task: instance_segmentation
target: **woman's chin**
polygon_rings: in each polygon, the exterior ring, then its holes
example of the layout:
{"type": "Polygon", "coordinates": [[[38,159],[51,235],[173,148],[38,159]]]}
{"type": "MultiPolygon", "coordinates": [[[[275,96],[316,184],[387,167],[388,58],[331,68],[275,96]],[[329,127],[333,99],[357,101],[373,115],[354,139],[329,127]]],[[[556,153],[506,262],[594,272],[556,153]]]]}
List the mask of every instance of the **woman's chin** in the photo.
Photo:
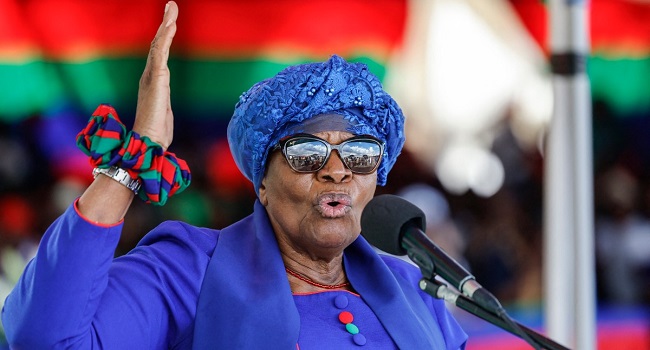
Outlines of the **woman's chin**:
{"type": "Polygon", "coordinates": [[[333,251],[337,253],[341,252],[358,237],[358,234],[354,234],[350,231],[338,233],[331,233],[331,230],[330,233],[316,237],[314,244],[315,248],[325,251],[333,251]]]}

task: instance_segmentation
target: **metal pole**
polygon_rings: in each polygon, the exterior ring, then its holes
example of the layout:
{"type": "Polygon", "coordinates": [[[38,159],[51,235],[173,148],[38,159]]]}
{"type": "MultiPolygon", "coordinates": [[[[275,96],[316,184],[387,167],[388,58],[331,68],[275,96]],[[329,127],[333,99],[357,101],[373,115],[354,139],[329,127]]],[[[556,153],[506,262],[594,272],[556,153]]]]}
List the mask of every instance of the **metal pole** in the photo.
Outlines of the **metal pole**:
{"type": "Polygon", "coordinates": [[[571,190],[572,181],[571,158],[568,151],[570,135],[569,118],[563,106],[567,104],[566,99],[567,84],[560,82],[554,81],[554,111],[547,142],[545,160],[545,170],[544,233],[544,252],[543,256],[544,266],[543,272],[544,284],[544,307],[546,330],[550,337],[560,343],[569,346],[573,344],[575,295],[573,294],[574,264],[572,259],[574,248],[574,243],[572,231],[574,217],[571,190]]]}
{"type": "Polygon", "coordinates": [[[576,269],[575,288],[576,298],[575,309],[576,349],[596,349],[596,331],[595,262],[593,184],[591,106],[589,84],[587,76],[574,80],[574,97],[576,101],[576,118],[574,118],[574,149],[576,169],[575,198],[576,214],[575,221],[575,265],[576,269]]]}
{"type": "Polygon", "coordinates": [[[545,319],[549,336],[560,342],[582,350],[595,349],[595,271],[593,213],[593,187],[591,119],[591,100],[585,63],[589,50],[587,12],[585,0],[549,0],[550,41],[555,103],[546,156],[545,196],[544,287],[546,300],[545,307],[545,319]]]}

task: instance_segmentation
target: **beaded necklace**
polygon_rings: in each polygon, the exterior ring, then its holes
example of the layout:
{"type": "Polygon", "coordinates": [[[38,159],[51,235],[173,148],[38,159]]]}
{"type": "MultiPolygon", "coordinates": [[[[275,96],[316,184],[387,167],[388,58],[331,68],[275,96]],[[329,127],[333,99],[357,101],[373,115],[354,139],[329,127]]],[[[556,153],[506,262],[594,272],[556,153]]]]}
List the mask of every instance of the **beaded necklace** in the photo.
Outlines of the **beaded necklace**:
{"type": "Polygon", "coordinates": [[[314,286],[325,289],[340,289],[349,286],[350,284],[349,282],[345,282],[343,283],[330,285],[322,284],[316,282],[310,279],[287,267],[285,267],[286,272],[300,280],[314,286]]]}

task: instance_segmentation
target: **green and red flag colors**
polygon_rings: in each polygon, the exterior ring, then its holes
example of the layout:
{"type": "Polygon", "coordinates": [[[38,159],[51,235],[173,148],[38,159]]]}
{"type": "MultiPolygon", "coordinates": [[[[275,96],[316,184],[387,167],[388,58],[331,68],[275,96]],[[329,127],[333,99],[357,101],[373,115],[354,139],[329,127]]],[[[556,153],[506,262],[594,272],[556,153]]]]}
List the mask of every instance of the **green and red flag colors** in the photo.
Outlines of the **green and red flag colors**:
{"type": "MultiPolygon", "coordinates": [[[[334,52],[350,60],[365,62],[375,74],[383,78],[389,57],[401,44],[407,19],[408,0],[194,0],[190,1],[178,0],[181,11],[178,32],[171,53],[173,105],[189,116],[200,118],[227,118],[240,93],[257,81],[268,77],[290,64],[325,59],[334,52]]],[[[60,104],[72,104],[89,113],[101,102],[110,103],[121,109],[133,108],[139,79],[149,44],[161,19],[165,0],[91,0],[0,0],[0,120],[9,121],[23,119],[60,104]]],[[[650,114],[650,3],[632,0],[589,0],[590,31],[592,50],[588,65],[594,99],[605,103],[621,116],[650,114]]],[[[547,7],[542,0],[509,0],[528,30],[543,48],[547,47],[547,7]]]]}
{"type": "MultiPolygon", "coordinates": [[[[605,103],[619,116],[637,116],[650,114],[650,2],[634,0],[588,0],[589,12],[591,51],[587,64],[587,68],[591,83],[593,99],[605,103]]],[[[530,32],[539,44],[548,52],[548,17],[545,3],[539,0],[510,0],[513,6],[530,32]]]]}
{"type": "MultiPolygon", "coordinates": [[[[177,33],[171,52],[170,67],[172,71],[172,102],[175,107],[194,117],[212,118],[220,114],[228,117],[239,95],[257,81],[270,77],[288,65],[315,60],[325,60],[334,52],[349,60],[367,63],[375,75],[384,76],[386,60],[403,39],[406,16],[406,0],[231,0],[225,1],[201,0],[179,1],[180,14],[177,33]]],[[[100,103],[110,103],[119,108],[135,106],[139,76],[143,69],[148,48],[162,17],[165,0],[110,0],[0,0],[0,119],[15,120],[38,114],[47,108],[63,103],[76,105],[89,113],[100,103]]]]}

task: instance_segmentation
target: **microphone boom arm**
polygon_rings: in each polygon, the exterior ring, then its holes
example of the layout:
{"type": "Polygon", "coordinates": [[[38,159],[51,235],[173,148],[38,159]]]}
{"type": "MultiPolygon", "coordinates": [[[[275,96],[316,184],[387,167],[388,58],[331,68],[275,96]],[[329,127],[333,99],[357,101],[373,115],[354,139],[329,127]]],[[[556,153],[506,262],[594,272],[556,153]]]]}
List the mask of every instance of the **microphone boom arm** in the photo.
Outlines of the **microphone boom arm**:
{"type": "MultiPolygon", "coordinates": [[[[430,278],[422,278],[419,285],[420,289],[426,292],[436,298],[445,300],[474,315],[509,332],[518,337],[522,338],[518,331],[500,317],[492,312],[484,308],[469,298],[451,289],[439,281],[435,280],[435,275],[430,278]]],[[[513,320],[516,325],[528,335],[532,339],[544,349],[555,350],[569,350],[569,349],[540,334],[529,328],[513,320]]]]}

